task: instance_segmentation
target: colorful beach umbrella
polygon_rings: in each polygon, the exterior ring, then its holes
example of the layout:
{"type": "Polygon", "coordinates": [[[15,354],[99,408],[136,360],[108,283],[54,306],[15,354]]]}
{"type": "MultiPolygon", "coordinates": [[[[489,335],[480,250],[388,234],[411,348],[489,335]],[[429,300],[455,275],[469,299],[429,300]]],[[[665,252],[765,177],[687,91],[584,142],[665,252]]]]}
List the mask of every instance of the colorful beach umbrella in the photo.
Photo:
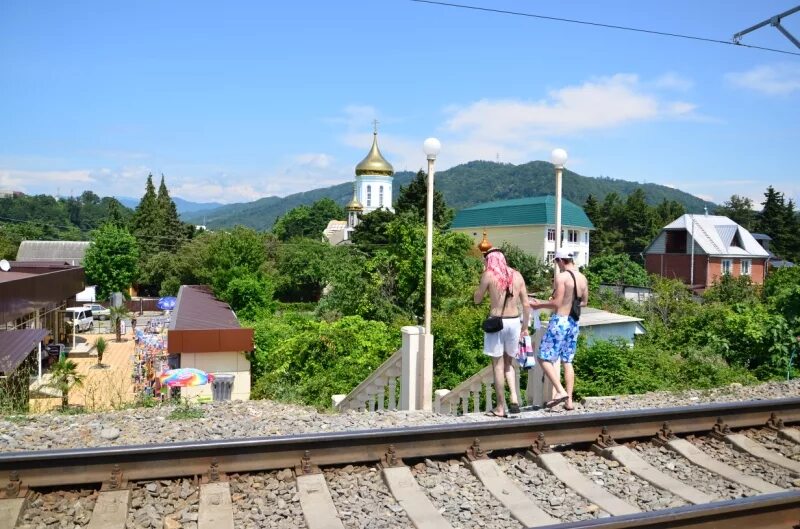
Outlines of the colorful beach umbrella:
{"type": "Polygon", "coordinates": [[[193,368],[179,368],[166,371],[159,376],[159,378],[162,384],[171,387],[183,387],[198,386],[213,382],[214,376],[199,369],[193,368]]]}
{"type": "Polygon", "coordinates": [[[172,296],[169,296],[160,298],[157,302],[157,307],[161,310],[173,310],[177,302],[177,298],[172,296]]]}

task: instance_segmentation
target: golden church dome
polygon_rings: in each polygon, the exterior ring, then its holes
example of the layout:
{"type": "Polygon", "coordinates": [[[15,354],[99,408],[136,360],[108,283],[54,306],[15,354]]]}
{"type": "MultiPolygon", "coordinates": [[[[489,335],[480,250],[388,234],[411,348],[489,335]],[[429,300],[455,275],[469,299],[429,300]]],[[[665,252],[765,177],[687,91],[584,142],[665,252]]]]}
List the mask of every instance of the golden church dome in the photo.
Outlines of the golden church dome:
{"type": "Polygon", "coordinates": [[[360,162],[356,165],[355,173],[357,176],[366,175],[371,175],[392,176],[394,172],[392,165],[383,157],[378,147],[377,140],[377,133],[375,131],[372,146],[367,156],[360,162]]]}
{"type": "Polygon", "coordinates": [[[357,211],[359,212],[364,210],[363,206],[358,200],[356,196],[355,189],[355,184],[354,186],[354,191],[353,196],[351,200],[344,208],[348,211],[357,211]]]}
{"type": "Polygon", "coordinates": [[[485,229],[484,229],[483,233],[483,237],[479,244],[478,243],[478,248],[481,252],[485,254],[487,252],[493,247],[491,243],[489,241],[487,237],[487,233],[485,229]]]}

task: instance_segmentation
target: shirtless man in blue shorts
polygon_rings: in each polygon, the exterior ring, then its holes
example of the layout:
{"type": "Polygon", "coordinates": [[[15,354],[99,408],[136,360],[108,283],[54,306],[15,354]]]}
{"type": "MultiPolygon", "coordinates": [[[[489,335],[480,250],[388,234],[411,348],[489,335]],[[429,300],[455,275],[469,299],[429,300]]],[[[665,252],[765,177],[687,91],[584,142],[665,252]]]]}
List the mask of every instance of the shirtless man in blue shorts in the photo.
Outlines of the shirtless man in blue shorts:
{"type": "Polygon", "coordinates": [[[554,280],[554,293],[550,301],[533,300],[530,304],[530,309],[550,309],[554,311],[542,340],[539,353],[542,369],[556,390],[555,397],[544,405],[547,409],[563,403],[566,410],[574,410],[572,395],[574,384],[574,370],[572,365],[579,333],[579,313],[575,314],[573,307],[573,300],[578,299],[579,306],[586,306],[588,299],[588,284],[585,276],[578,271],[571,254],[562,248],[555,253],[555,264],[560,269],[554,280]],[[560,359],[563,366],[566,389],[561,383],[554,362],[560,359]]]}

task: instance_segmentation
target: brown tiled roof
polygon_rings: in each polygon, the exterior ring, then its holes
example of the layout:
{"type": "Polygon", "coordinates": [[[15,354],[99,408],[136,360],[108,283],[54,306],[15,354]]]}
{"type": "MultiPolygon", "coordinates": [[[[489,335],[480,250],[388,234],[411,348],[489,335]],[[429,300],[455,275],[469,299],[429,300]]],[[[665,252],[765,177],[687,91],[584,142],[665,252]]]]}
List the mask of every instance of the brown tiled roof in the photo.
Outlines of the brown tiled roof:
{"type": "Polygon", "coordinates": [[[12,330],[0,332],[0,374],[7,375],[11,374],[25,359],[36,347],[37,343],[44,339],[50,332],[44,329],[24,329],[22,330],[12,330]]]}

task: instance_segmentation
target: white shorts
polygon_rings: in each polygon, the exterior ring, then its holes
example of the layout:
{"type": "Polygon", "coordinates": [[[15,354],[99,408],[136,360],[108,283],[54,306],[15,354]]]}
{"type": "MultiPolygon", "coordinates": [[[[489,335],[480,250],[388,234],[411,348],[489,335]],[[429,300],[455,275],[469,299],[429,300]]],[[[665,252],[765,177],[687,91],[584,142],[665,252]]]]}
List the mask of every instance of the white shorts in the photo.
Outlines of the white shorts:
{"type": "Polygon", "coordinates": [[[508,318],[503,318],[503,329],[495,333],[484,333],[484,353],[492,357],[501,357],[504,353],[511,357],[515,356],[518,350],[521,330],[521,321],[519,316],[508,318]]]}

